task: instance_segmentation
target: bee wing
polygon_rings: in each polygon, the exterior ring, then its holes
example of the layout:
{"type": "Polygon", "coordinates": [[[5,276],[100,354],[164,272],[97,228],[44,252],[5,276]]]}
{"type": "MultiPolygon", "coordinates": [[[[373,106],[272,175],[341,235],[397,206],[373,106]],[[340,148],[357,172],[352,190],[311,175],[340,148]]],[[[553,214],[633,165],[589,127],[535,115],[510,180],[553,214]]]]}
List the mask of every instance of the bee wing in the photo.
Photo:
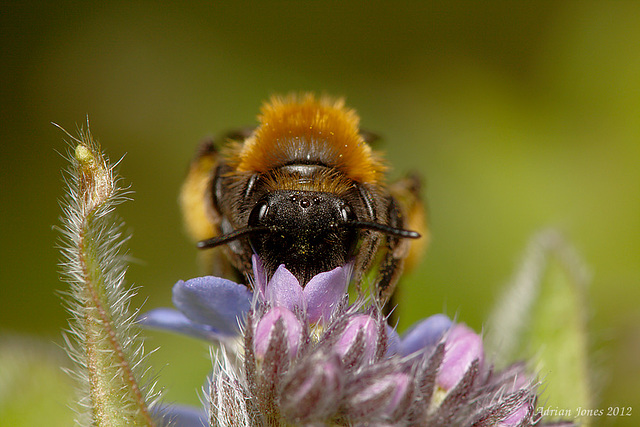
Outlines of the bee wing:
{"type": "Polygon", "coordinates": [[[370,144],[374,144],[379,141],[381,140],[381,136],[373,132],[360,128],[359,131],[360,136],[361,136],[366,143],[370,144]]]}
{"type": "Polygon", "coordinates": [[[229,131],[222,135],[221,139],[225,140],[225,141],[229,140],[238,141],[243,141],[253,134],[256,128],[255,126],[248,126],[229,131]]]}

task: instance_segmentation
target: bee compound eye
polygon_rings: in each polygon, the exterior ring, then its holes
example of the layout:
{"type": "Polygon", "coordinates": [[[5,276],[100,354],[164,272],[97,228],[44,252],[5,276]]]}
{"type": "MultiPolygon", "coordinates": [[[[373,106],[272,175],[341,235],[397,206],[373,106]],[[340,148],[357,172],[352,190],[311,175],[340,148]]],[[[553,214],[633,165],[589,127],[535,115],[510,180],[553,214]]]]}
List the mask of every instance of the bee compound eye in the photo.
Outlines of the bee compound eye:
{"type": "Polygon", "coordinates": [[[340,208],[340,212],[341,220],[345,222],[349,221],[353,215],[353,213],[349,205],[342,205],[340,208]]]}
{"type": "Polygon", "coordinates": [[[267,203],[265,201],[258,206],[258,220],[263,220],[266,216],[269,210],[269,207],[267,203]]]}
{"type": "Polygon", "coordinates": [[[261,201],[256,204],[251,211],[249,216],[248,223],[249,226],[257,226],[264,225],[264,221],[269,213],[269,205],[267,201],[261,201]]]}

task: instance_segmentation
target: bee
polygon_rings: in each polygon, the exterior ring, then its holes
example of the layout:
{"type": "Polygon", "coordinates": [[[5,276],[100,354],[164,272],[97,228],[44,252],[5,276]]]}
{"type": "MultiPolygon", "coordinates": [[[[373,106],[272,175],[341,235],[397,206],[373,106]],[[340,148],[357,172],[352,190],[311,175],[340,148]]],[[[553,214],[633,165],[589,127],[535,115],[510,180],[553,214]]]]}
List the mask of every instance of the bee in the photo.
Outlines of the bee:
{"type": "Polygon", "coordinates": [[[269,278],[282,263],[304,286],[314,275],[353,262],[352,281],[357,284],[365,274],[372,270],[378,299],[384,304],[393,293],[405,260],[421,252],[426,238],[410,242],[427,233],[424,210],[419,198],[420,184],[418,177],[410,176],[388,187],[385,182],[386,167],[380,154],[371,149],[372,135],[359,129],[359,116],[340,99],[303,94],[283,97],[274,96],[262,106],[258,127],[227,134],[224,148],[218,147],[216,141],[204,141],[192,162],[181,192],[180,201],[187,230],[201,249],[215,248],[224,255],[214,254],[207,258],[214,273],[228,276],[234,274],[252,278],[252,254],[259,256],[269,278]]]}

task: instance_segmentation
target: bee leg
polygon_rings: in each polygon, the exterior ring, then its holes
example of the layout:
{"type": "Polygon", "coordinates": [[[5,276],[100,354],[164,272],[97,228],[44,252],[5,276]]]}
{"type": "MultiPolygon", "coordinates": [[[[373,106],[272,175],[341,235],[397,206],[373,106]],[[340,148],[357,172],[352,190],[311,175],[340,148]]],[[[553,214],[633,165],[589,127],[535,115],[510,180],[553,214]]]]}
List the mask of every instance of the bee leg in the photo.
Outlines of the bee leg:
{"type": "MultiPolygon", "coordinates": [[[[385,305],[385,312],[394,307],[389,307],[391,299],[403,268],[404,262],[409,250],[409,243],[407,240],[392,236],[386,236],[384,246],[384,254],[379,266],[376,287],[378,300],[385,305]]],[[[389,224],[393,227],[402,228],[403,224],[403,217],[400,209],[395,200],[391,196],[389,199],[389,224]]]]}
{"type": "Polygon", "coordinates": [[[422,237],[416,240],[400,239],[388,235],[386,239],[386,251],[379,268],[378,297],[380,301],[385,303],[384,310],[387,315],[396,305],[394,296],[397,283],[404,268],[412,269],[421,258],[429,242],[429,231],[426,224],[426,210],[421,199],[422,182],[418,174],[411,174],[390,186],[390,195],[388,205],[388,216],[390,225],[400,228],[404,228],[417,231],[422,237]]]}

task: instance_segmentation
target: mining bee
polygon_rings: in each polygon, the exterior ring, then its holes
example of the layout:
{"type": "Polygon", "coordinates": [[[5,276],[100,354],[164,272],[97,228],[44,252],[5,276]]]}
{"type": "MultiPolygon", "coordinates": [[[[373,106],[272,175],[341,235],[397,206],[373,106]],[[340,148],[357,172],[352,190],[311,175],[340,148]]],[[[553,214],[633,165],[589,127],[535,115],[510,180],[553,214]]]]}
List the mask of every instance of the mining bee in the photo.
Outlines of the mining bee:
{"type": "Polygon", "coordinates": [[[354,111],[345,107],[343,100],[303,94],[283,97],[274,96],[262,106],[258,127],[227,134],[222,148],[214,141],[204,141],[192,162],[181,193],[180,202],[188,231],[201,249],[216,248],[224,254],[207,256],[212,273],[229,276],[235,274],[251,278],[253,253],[259,256],[269,276],[282,264],[304,285],[316,274],[353,262],[353,283],[360,283],[363,275],[371,271],[378,299],[384,304],[393,292],[405,260],[420,252],[426,241],[425,214],[419,198],[420,180],[413,175],[389,186],[383,181],[386,168],[380,155],[368,145],[373,136],[359,129],[359,118],[354,111]]]}

